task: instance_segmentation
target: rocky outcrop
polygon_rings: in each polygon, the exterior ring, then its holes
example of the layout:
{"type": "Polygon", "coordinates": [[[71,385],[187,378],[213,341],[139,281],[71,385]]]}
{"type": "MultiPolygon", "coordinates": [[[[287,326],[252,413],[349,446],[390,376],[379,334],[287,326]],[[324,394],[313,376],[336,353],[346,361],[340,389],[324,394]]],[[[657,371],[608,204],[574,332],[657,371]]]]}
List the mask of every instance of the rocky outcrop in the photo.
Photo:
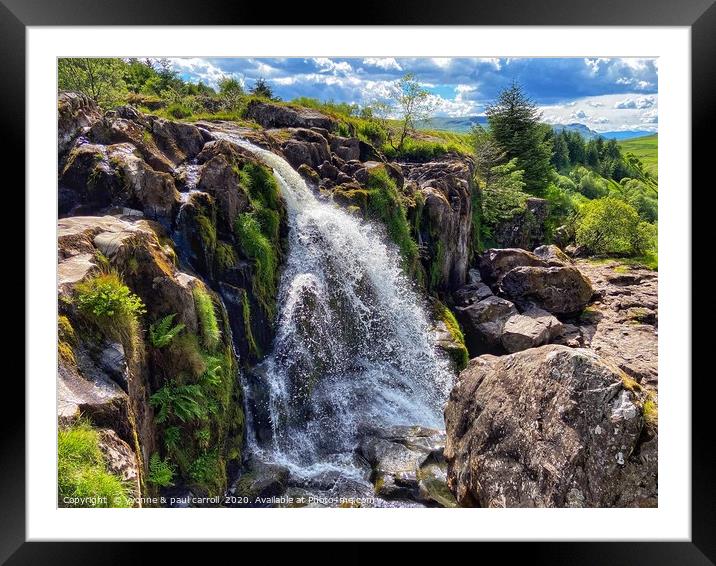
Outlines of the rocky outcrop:
{"type": "Polygon", "coordinates": [[[65,155],[76,138],[87,131],[93,124],[101,118],[101,113],[95,102],[84,94],[72,92],[61,92],[58,96],[58,152],[61,157],[65,155]]]}
{"type": "Polygon", "coordinates": [[[530,250],[545,241],[544,224],[549,212],[549,202],[544,199],[531,197],[526,200],[525,209],[506,221],[500,223],[493,228],[493,239],[499,247],[512,248],[519,248],[530,250]]]}
{"type": "Polygon", "coordinates": [[[558,319],[545,310],[533,306],[526,309],[521,313],[511,316],[504,324],[501,342],[506,351],[512,353],[546,344],[552,341],[563,334],[564,330],[563,325],[558,319]]]}
{"type": "Polygon", "coordinates": [[[501,357],[485,356],[473,359],[460,376],[445,409],[447,433],[445,456],[448,463],[448,484],[460,505],[488,507],[601,507],[656,506],[656,461],[647,442],[650,438],[644,427],[643,406],[644,395],[619,369],[587,350],[548,345],[501,357]]]}
{"type": "Polygon", "coordinates": [[[655,395],[658,379],[658,273],[643,268],[626,266],[616,260],[605,262],[591,262],[587,260],[578,260],[575,265],[590,278],[595,289],[594,300],[580,316],[569,319],[570,337],[565,336],[572,344],[589,348],[613,363],[655,395]]]}
{"type": "Polygon", "coordinates": [[[246,111],[246,117],[255,121],[265,128],[311,128],[316,127],[331,131],[337,129],[337,121],[317,111],[306,108],[281,104],[252,100],[249,104],[246,111]]]}
{"type": "MultiPolygon", "coordinates": [[[[243,417],[239,418],[241,392],[235,374],[233,355],[226,356],[221,352],[231,352],[227,315],[215,299],[209,299],[213,313],[208,315],[206,304],[199,313],[196,296],[197,290],[212,298],[212,293],[200,279],[178,270],[173,249],[159,240],[165,237],[161,226],[141,217],[70,217],[58,222],[60,333],[58,372],[58,412],[61,423],[70,424],[82,416],[103,430],[101,447],[110,470],[142,490],[151,488],[140,479],[147,474],[150,455],[167,449],[156,439],[162,422],[156,418],[149,396],[167,384],[176,384],[176,379],[197,379],[205,370],[204,356],[212,356],[213,363],[224,372],[221,394],[206,422],[216,419],[214,441],[221,450],[211,457],[217,459],[217,466],[223,466],[237,457],[243,436],[243,417]],[[117,301],[125,293],[134,293],[143,303],[142,312],[123,318],[114,318],[114,312],[84,310],[81,298],[96,277],[108,282],[107,300],[117,301]],[[150,340],[149,325],[173,314],[173,322],[183,325],[182,337],[165,349],[150,340]],[[204,344],[208,316],[216,318],[218,341],[200,350],[199,336],[204,344]]],[[[191,437],[182,439],[182,449],[189,459],[176,481],[192,482],[187,466],[202,453],[198,441],[191,437]]]]}
{"type": "Polygon", "coordinates": [[[434,289],[452,290],[465,283],[471,254],[472,228],[472,191],[476,190],[473,181],[474,163],[468,158],[454,158],[424,163],[400,163],[407,183],[414,185],[421,196],[422,205],[417,207],[412,215],[418,228],[417,235],[417,244],[423,248],[423,263],[428,274],[430,287],[434,289]]]}
{"type": "Polygon", "coordinates": [[[547,267],[549,265],[547,261],[533,253],[519,248],[508,248],[496,249],[492,248],[485,251],[477,258],[477,262],[481,277],[488,285],[499,285],[506,274],[516,267],[533,266],[547,267]]]}

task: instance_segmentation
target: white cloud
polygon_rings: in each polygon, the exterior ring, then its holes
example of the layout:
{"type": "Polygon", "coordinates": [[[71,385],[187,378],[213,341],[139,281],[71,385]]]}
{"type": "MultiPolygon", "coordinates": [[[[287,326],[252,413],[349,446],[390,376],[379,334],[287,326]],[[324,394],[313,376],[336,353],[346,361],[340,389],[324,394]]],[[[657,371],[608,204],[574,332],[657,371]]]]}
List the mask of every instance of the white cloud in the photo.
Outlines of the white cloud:
{"type": "Polygon", "coordinates": [[[174,70],[180,73],[190,73],[195,82],[202,82],[214,88],[216,88],[220,80],[228,76],[232,76],[244,85],[244,78],[241,76],[227,74],[218,67],[205,59],[196,58],[170,58],[169,60],[171,65],[174,70]]]}
{"type": "Polygon", "coordinates": [[[336,62],[328,58],[313,58],[312,60],[319,69],[319,72],[323,73],[344,74],[350,73],[353,70],[351,66],[348,62],[336,62]]]}
{"type": "Polygon", "coordinates": [[[389,57],[382,58],[366,58],[362,60],[362,64],[368,66],[376,67],[385,70],[393,70],[402,71],[402,68],[395,58],[389,57]]]}
{"type": "Polygon", "coordinates": [[[614,106],[614,108],[621,109],[641,109],[650,108],[655,105],[655,96],[641,96],[639,97],[631,98],[627,98],[618,102],[614,106]]]}
{"type": "Polygon", "coordinates": [[[587,66],[592,74],[596,74],[599,72],[600,68],[603,63],[607,63],[611,60],[607,58],[585,58],[584,61],[587,66]]]}
{"type": "Polygon", "coordinates": [[[555,105],[540,106],[545,122],[553,124],[567,124],[575,122],[581,123],[598,132],[632,130],[656,131],[658,127],[657,111],[658,107],[658,94],[646,96],[636,93],[614,94],[586,97],[555,105]]]}

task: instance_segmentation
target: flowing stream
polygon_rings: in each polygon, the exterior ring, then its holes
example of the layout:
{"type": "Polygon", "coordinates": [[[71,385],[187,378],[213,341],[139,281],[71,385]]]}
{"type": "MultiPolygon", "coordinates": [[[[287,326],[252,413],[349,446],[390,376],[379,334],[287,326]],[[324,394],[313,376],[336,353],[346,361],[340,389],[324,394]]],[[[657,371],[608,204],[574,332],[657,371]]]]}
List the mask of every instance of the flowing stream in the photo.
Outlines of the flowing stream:
{"type": "Polygon", "coordinates": [[[272,169],[286,203],[289,228],[288,254],[279,285],[277,332],[271,353],[252,373],[247,416],[249,450],[259,459],[287,466],[294,478],[308,479],[327,473],[358,477],[354,453],[364,427],[419,425],[443,429],[442,409],[454,377],[446,359],[436,353],[424,307],[410,280],[401,272],[399,253],[394,245],[387,244],[383,230],[344,211],[330,201],[318,199],[303,179],[283,158],[231,134],[213,132],[251,152],[272,169]]]}

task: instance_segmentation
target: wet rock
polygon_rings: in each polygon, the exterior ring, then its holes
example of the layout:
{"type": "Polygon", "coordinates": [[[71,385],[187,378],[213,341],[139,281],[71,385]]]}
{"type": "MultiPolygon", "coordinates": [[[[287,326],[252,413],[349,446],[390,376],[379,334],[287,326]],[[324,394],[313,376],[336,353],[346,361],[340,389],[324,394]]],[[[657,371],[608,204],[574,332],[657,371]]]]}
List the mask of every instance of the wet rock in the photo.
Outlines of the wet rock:
{"type": "Polygon", "coordinates": [[[288,468],[277,464],[264,462],[254,459],[247,465],[247,469],[234,483],[229,490],[229,494],[248,498],[247,506],[262,506],[260,499],[281,495],[286,489],[289,477],[288,468]]]}
{"type": "Polygon", "coordinates": [[[501,281],[500,287],[505,296],[513,300],[528,300],[532,301],[542,308],[554,314],[572,314],[581,311],[589,302],[594,292],[591,282],[575,267],[516,267],[505,274],[501,281]]]}
{"type": "Polygon", "coordinates": [[[114,342],[106,346],[101,352],[99,356],[98,363],[101,369],[105,371],[108,376],[122,387],[123,390],[128,391],[129,367],[128,369],[124,348],[121,343],[114,342]]]}
{"type": "Polygon", "coordinates": [[[485,353],[503,353],[502,337],[507,320],[518,313],[514,303],[494,295],[464,307],[457,307],[455,312],[464,332],[466,345],[471,357],[478,356],[485,353]]]}
{"type": "Polygon", "coordinates": [[[265,128],[310,128],[315,127],[333,131],[337,128],[337,122],[332,118],[311,109],[276,104],[254,100],[249,103],[246,112],[246,117],[255,121],[265,128]]]}
{"type": "Polygon", "coordinates": [[[373,471],[371,477],[373,481],[376,495],[387,500],[408,500],[444,506],[451,506],[451,497],[445,493],[447,489],[445,482],[444,465],[442,454],[445,437],[443,432],[419,426],[396,426],[383,429],[371,429],[365,432],[359,447],[359,453],[371,466],[373,471]]]}
{"type": "Polygon", "coordinates": [[[282,144],[281,149],[285,159],[295,168],[299,168],[302,164],[306,164],[316,169],[331,158],[330,148],[325,137],[314,131],[306,129],[295,129],[288,132],[293,136],[282,144]]]}
{"type": "Polygon", "coordinates": [[[473,360],[460,376],[445,409],[447,432],[445,455],[448,465],[448,484],[461,506],[502,507],[554,507],[573,506],[592,507],[631,506],[643,504],[645,495],[656,501],[655,461],[644,461],[638,456],[644,423],[642,412],[643,394],[624,382],[624,373],[588,350],[549,345],[502,357],[482,356],[473,360]],[[651,482],[634,486],[631,481],[634,473],[651,482]]]}

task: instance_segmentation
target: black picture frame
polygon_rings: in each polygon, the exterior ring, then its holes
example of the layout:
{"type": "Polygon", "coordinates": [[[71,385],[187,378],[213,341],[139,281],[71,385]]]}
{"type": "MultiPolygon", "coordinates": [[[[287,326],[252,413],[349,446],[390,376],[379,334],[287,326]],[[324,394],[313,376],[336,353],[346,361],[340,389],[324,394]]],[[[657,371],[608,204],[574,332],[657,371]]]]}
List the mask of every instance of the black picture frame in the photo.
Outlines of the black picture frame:
{"type": "MultiPolygon", "coordinates": [[[[341,22],[356,25],[537,25],[594,26],[689,26],[692,35],[692,162],[694,187],[710,188],[706,174],[712,150],[713,109],[716,105],[716,5],[713,0],[605,0],[510,0],[464,3],[457,0],[380,2],[365,0],[348,16],[342,18],[336,4],[323,6],[318,2],[275,5],[250,2],[225,3],[220,0],[204,0],[198,4],[180,0],[110,2],[106,0],[0,0],[0,50],[3,66],[2,106],[3,140],[10,146],[4,155],[13,155],[13,170],[19,174],[15,187],[24,186],[24,169],[21,165],[19,147],[24,147],[27,110],[25,103],[25,39],[27,26],[72,25],[260,25],[311,24],[335,25],[341,22]]],[[[460,547],[437,551],[447,561],[465,552],[484,560],[486,550],[509,558],[510,562],[562,564],[666,564],[703,565],[716,563],[716,491],[712,480],[716,475],[715,465],[712,372],[707,369],[692,380],[692,536],[690,542],[482,543],[479,551],[460,547]]],[[[12,418],[6,412],[3,429],[0,493],[0,560],[10,564],[121,564],[149,562],[149,552],[159,552],[163,562],[211,561],[213,553],[226,551],[228,545],[144,545],[137,543],[49,543],[25,542],[25,426],[23,382],[8,372],[3,385],[5,399],[13,399],[17,411],[12,418]]],[[[373,560],[379,551],[351,542],[352,547],[308,552],[304,558],[361,563],[373,560]]],[[[271,562],[277,554],[307,552],[274,544],[271,550],[271,562]]],[[[423,561],[432,559],[423,545],[413,545],[423,561]]],[[[241,551],[245,558],[256,554],[253,545],[241,551]]],[[[21,192],[16,189],[20,201],[13,210],[25,210],[21,192]]],[[[692,376],[678,376],[686,382],[692,376]]]]}

